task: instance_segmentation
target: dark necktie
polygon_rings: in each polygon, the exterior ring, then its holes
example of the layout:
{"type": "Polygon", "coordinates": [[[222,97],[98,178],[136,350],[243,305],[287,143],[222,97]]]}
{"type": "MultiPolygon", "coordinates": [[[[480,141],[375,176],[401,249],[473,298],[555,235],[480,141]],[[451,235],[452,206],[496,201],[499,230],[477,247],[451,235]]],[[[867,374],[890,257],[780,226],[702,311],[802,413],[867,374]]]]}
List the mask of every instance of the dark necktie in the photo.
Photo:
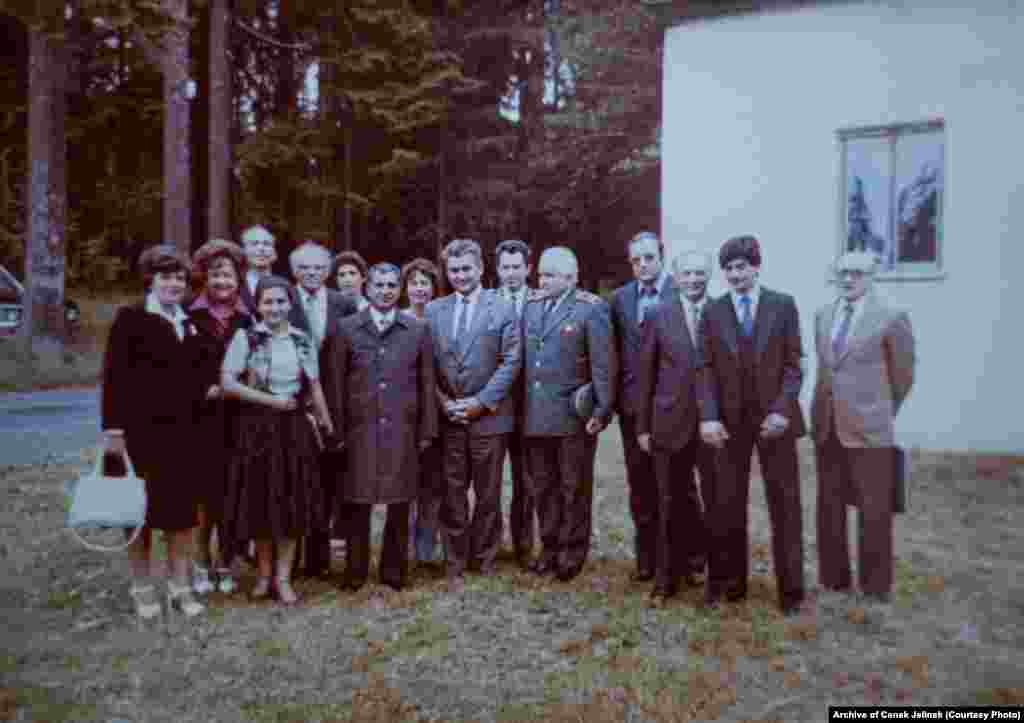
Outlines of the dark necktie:
{"type": "Polygon", "coordinates": [[[460,314],[455,333],[454,342],[454,347],[461,351],[462,346],[465,342],[468,330],[469,302],[468,298],[460,295],[460,306],[457,312],[460,314]]]}
{"type": "Polygon", "coordinates": [[[844,353],[853,313],[853,306],[848,303],[844,303],[841,313],[843,314],[838,331],[832,343],[833,355],[836,360],[844,353]]]}
{"type": "Polygon", "coordinates": [[[751,307],[752,301],[750,297],[746,295],[741,295],[739,299],[742,307],[741,324],[744,335],[749,338],[753,333],[753,318],[751,312],[751,307]]]}
{"type": "Polygon", "coordinates": [[[656,303],[657,288],[652,284],[644,284],[641,288],[641,297],[643,301],[640,306],[639,324],[643,325],[646,320],[648,315],[651,314],[656,303]]]}

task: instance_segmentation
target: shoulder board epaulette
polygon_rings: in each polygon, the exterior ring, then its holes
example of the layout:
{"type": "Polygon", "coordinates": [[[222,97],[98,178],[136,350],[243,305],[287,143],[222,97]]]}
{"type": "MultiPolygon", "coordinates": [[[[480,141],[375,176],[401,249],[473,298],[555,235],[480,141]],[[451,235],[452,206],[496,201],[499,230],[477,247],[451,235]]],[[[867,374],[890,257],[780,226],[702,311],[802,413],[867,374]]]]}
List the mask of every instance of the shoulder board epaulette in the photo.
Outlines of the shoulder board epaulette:
{"type": "Polygon", "coordinates": [[[526,300],[528,302],[541,301],[547,299],[548,295],[543,290],[539,289],[529,289],[527,293],[526,300]]]}
{"type": "Polygon", "coordinates": [[[575,300],[591,304],[598,304],[603,303],[603,298],[591,292],[580,289],[575,290],[575,300]]]}

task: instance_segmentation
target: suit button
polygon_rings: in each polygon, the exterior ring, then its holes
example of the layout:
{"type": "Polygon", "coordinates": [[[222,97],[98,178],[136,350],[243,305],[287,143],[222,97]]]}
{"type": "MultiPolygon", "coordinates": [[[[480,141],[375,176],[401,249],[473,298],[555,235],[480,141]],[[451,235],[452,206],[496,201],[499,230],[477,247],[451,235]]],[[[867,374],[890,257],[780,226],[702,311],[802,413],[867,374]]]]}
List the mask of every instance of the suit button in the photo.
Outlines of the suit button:
{"type": "Polygon", "coordinates": [[[387,388],[387,383],[383,382],[382,381],[379,385],[379,388],[383,390],[387,388]]]}
{"type": "Polygon", "coordinates": [[[541,382],[540,381],[536,381],[535,383],[535,387],[539,387],[541,386],[541,382]]]}
{"type": "Polygon", "coordinates": [[[543,364],[539,361],[536,362],[536,367],[541,367],[542,365],[543,364]]]}
{"type": "Polygon", "coordinates": [[[388,420],[386,417],[380,417],[380,423],[383,424],[387,424],[388,420]]]}

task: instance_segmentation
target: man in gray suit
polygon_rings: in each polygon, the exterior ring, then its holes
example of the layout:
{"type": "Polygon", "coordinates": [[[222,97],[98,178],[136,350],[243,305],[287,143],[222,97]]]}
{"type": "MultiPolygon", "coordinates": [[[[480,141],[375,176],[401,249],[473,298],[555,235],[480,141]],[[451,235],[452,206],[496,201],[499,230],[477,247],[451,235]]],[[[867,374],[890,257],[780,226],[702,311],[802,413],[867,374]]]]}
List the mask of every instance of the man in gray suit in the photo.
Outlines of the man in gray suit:
{"type": "Polygon", "coordinates": [[[476,240],[456,239],[442,250],[441,261],[455,293],[428,303],[425,314],[431,329],[437,369],[437,393],[440,409],[445,495],[440,514],[447,559],[449,588],[455,591],[462,589],[464,572],[470,560],[478,562],[482,574],[493,574],[502,534],[501,505],[502,473],[507,436],[515,427],[515,400],[512,390],[521,368],[521,343],[518,318],[514,306],[492,290],[484,290],[480,284],[483,273],[482,251],[476,240]],[[470,520],[468,494],[471,483],[477,500],[470,520]]]}
{"type": "MultiPolygon", "coordinates": [[[[529,491],[527,458],[523,436],[523,378],[521,374],[514,387],[516,428],[508,437],[508,456],[511,464],[512,480],[512,495],[509,518],[509,526],[517,561],[524,570],[531,559],[535,545],[535,505],[529,491]]],[[[496,248],[497,272],[501,285],[500,292],[504,298],[515,306],[520,322],[525,309],[526,301],[532,290],[526,283],[532,270],[530,247],[522,240],[510,239],[501,242],[496,248]]]]}
{"type": "Polygon", "coordinates": [[[618,351],[619,367],[617,378],[617,409],[626,467],[626,478],[630,493],[630,508],[636,532],[634,541],[637,566],[632,578],[637,581],[647,581],[654,577],[657,564],[656,545],[659,501],[653,457],[638,446],[638,414],[643,403],[640,381],[640,356],[643,327],[660,304],[677,301],[678,291],[675,281],[663,269],[663,243],[654,233],[644,231],[635,235],[626,246],[635,279],[615,291],[611,303],[611,319],[618,351]]]}
{"type": "Polygon", "coordinates": [[[607,303],[594,294],[577,289],[578,265],[574,252],[565,247],[550,247],[542,254],[539,265],[541,293],[527,303],[523,319],[525,404],[524,433],[530,464],[530,477],[541,526],[542,554],[529,565],[536,574],[556,573],[560,580],[570,580],[580,573],[588,555],[591,532],[593,461],[597,437],[612,416],[614,400],[614,354],[607,303]],[[586,421],[576,414],[573,402],[576,391],[591,383],[595,407],[586,421]]]}
{"type": "MultiPolygon", "coordinates": [[[[295,248],[289,256],[292,273],[297,283],[296,300],[289,315],[289,323],[310,334],[320,351],[326,337],[344,317],[357,313],[356,302],[325,286],[331,263],[330,253],[323,246],[307,241],[295,248]]],[[[337,475],[341,474],[343,467],[339,454],[330,451],[321,456],[321,477],[328,528],[310,533],[303,541],[301,557],[305,576],[322,577],[330,573],[331,545],[330,513],[333,509],[337,475]]],[[[335,533],[340,539],[345,536],[344,523],[338,521],[335,533]]]]}
{"type": "Polygon", "coordinates": [[[895,461],[893,421],[913,385],[915,360],[914,339],[908,314],[887,307],[872,289],[877,262],[872,254],[852,251],[841,256],[834,266],[839,298],[816,312],[815,331],[818,371],[811,409],[811,432],[815,442],[818,487],[817,504],[817,532],[820,581],[826,589],[849,591],[852,586],[847,531],[847,501],[856,501],[859,506],[859,580],[862,593],[882,603],[889,600],[893,579],[893,514],[895,461]]]}

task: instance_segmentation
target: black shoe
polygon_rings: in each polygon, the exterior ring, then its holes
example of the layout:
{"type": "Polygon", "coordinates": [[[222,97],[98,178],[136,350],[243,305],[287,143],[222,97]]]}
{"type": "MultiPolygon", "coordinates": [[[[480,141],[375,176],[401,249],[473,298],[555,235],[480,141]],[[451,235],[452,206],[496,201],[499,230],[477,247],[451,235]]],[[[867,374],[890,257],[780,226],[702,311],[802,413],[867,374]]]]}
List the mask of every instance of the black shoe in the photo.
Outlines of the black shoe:
{"type": "Polygon", "coordinates": [[[685,587],[697,587],[703,584],[702,580],[699,579],[696,574],[688,573],[681,576],[681,581],[685,587]]]}
{"type": "Polygon", "coordinates": [[[655,575],[653,569],[639,568],[630,575],[631,582],[639,583],[640,582],[646,582],[654,579],[655,575]]]}
{"type": "Polygon", "coordinates": [[[396,591],[400,591],[404,589],[404,585],[402,582],[391,580],[382,580],[381,582],[388,587],[396,591]]]}
{"type": "Polygon", "coordinates": [[[557,579],[564,582],[570,581],[578,576],[582,569],[583,565],[566,566],[559,566],[557,573],[557,579]]]}
{"type": "Polygon", "coordinates": [[[553,562],[538,558],[529,563],[528,568],[529,572],[539,576],[544,576],[549,575],[555,572],[555,566],[553,562]]]}

